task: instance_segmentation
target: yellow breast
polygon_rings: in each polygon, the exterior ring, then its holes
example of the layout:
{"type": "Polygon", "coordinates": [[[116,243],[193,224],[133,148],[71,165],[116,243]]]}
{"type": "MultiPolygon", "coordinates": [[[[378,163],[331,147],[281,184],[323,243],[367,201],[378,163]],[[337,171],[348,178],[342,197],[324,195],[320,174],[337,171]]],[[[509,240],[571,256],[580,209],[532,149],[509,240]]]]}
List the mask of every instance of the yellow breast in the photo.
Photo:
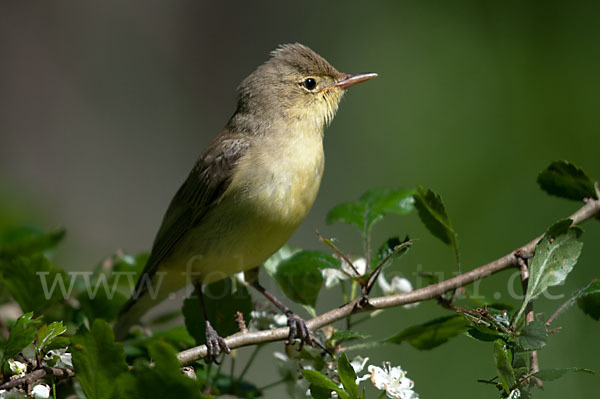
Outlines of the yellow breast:
{"type": "Polygon", "coordinates": [[[262,139],[260,143],[255,143],[245,156],[241,159],[230,187],[229,191],[242,202],[246,202],[268,220],[296,228],[305,217],[314,203],[319,187],[323,171],[324,158],[321,134],[310,134],[306,133],[281,137],[273,137],[262,139]]]}

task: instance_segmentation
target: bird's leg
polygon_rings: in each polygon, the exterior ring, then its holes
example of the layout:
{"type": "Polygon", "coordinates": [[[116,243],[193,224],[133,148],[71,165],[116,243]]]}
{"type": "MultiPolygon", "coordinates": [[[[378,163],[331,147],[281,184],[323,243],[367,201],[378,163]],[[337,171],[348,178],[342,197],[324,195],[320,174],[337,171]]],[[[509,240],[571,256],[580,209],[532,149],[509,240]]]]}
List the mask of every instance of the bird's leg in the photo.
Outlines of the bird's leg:
{"type": "Polygon", "coordinates": [[[287,307],[260,284],[258,280],[258,269],[253,269],[245,272],[245,277],[246,281],[262,294],[282,312],[287,316],[287,324],[289,328],[288,338],[286,344],[290,345],[293,344],[295,338],[300,338],[300,349],[302,349],[303,344],[306,343],[312,346],[317,346],[327,352],[329,352],[325,345],[324,345],[317,339],[313,337],[304,320],[287,307]]]}
{"type": "Polygon", "coordinates": [[[219,336],[215,329],[213,328],[208,319],[202,289],[202,285],[200,281],[195,281],[194,286],[198,299],[199,304],[205,321],[205,335],[207,350],[207,354],[204,360],[208,363],[216,362],[216,357],[222,352],[229,354],[231,351],[223,338],[219,336]]]}

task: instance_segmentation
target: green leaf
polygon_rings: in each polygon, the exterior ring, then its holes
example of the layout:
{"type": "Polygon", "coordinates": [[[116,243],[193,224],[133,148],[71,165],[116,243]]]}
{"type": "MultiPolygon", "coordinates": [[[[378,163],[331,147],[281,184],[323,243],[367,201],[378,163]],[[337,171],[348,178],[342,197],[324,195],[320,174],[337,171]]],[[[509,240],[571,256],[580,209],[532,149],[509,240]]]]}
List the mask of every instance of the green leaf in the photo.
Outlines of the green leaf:
{"type": "Polygon", "coordinates": [[[517,342],[522,349],[526,351],[538,350],[542,348],[546,345],[547,341],[547,330],[544,323],[534,320],[523,328],[518,337],[517,342]]]}
{"type": "Polygon", "coordinates": [[[51,306],[69,294],[70,281],[66,274],[62,269],[54,267],[47,258],[40,254],[36,254],[29,257],[19,256],[7,259],[0,259],[0,283],[4,286],[19,305],[24,312],[32,311],[38,314],[51,306]]]}
{"type": "MultiPolygon", "coordinates": [[[[250,295],[246,287],[241,284],[237,284],[235,292],[231,278],[227,278],[208,285],[204,287],[204,298],[207,315],[212,326],[220,336],[224,337],[238,332],[238,326],[235,320],[235,316],[237,312],[241,312],[244,316],[244,320],[248,323],[250,319],[250,314],[252,310],[252,303],[250,295]]],[[[185,319],[185,324],[188,331],[194,338],[198,345],[205,343],[205,321],[196,295],[185,299],[182,311],[185,319]]]]}
{"type": "Polygon", "coordinates": [[[402,215],[410,213],[413,209],[414,203],[413,195],[415,190],[409,189],[372,189],[362,195],[358,201],[343,203],[333,208],[327,215],[327,223],[331,224],[337,222],[342,222],[348,224],[354,225],[365,234],[369,234],[373,225],[380,220],[387,214],[392,213],[402,215]]]}
{"type": "Polygon", "coordinates": [[[265,262],[263,266],[265,270],[269,275],[273,279],[279,265],[282,261],[289,258],[300,251],[300,249],[293,249],[287,244],[283,246],[265,262]]]}
{"type": "Polygon", "coordinates": [[[591,317],[596,321],[600,320],[600,281],[594,281],[591,285],[581,292],[580,296],[577,299],[577,303],[579,307],[583,312],[591,317]]]}
{"type": "Polygon", "coordinates": [[[296,253],[290,257],[281,261],[276,270],[273,277],[286,296],[293,300],[294,302],[314,308],[320,290],[323,282],[321,270],[328,268],[340,268],[340,261],[336,258],[328,254],[317,251],[302,251],[296,253]]]}
{"type": "Polygon", "coordinates": [[[53,343],[56,338],[67,331],[67,328],[63,325],[62,321],[57,321],[43,326],[38,329],[37,334],[36,346],[39,351],[45,351],[46,347],[53,343]]]}
{"type": "Polygon", "coordinates": [[[330,399],[331,397],[331,390],[312,384],[309,385],[309,390],[313,399],[330,399]]]}
{"type": "Polygon", "coordinates": [[[29,228],[19,228],[3,233],[0,239],[0,259],[8,259],[17,256],[30,256],[35,254],[39,254],[43,252],[54,248],[65,237],[65,230],[61,229],[44,234],[39,231],[29,228]]]}
{"type": "Polygon", "coordinates": [[[497,339],[494,343],[493,357],[497,372],[502,386],[506,393],[509,393],[511,389],[515,386],[516,382],[514,371],[511,364],[510,353],[507,349],[503,340],[497,339]]]}
{"type": "Polygon", "coordinates": [[[115,382],[117,378],[128,370],[122,345],[115,342],[112,329],[103,319],[97,319],[93,324],[91,330],[79,333],[71,338],[72,344],[72,359],[76,375],[83,391],[88,399],[112,398],[115,390],[115,382]]]}
{"type": "Polygon", "coordinates": [[[336,331],[331,337],[328,341],[332,343],[333,345],[338,344],[349,341],[356,340],[364,340],[369,338],[369,335],[361,332],[350,330],[345,330],[341,331],[336,331]]]}
{"type": "Polygon", "coordinates": [[[19,317],[11,331],[8,339],[4,347],[4,351],[2,359],[2,365],[9,359],[14,357],[26,347],[32,344],[36,336],[36,326],[39,322],[39,320],[33,318],[33,313],[29,312],[19,317]]]}
{"type": "Polygon", "coordinates": [[[329,390],[329,392],[333,391],[337,392],[339,397],[342,399],[349,399],[349,395],[345,391],[338,387],[336,383],[321,373],[315,370],[306,369],[302,370],[302,374],[307,381],[312,385],[320,388],[329,390]]]}
{"type": "Polygon", "coordinates": [[[103,289],[103,285],[99,285],[100,289],[98,289],[95,296],[91,298],[87,291],[82,292],[77,298],[80,304],[81,310],[92,324],[98,317],[109,322],[114,320],[127,299],[121,292],[117,291],[112,292],[108,289],[103,289]]]}
{"type": "Polygon", "coordinates": [[[208,398],[208,396],[202,395],[202,388],[197,382],[186,376],[179,370],[181,366],[177,359],[175,350],[168,344],[159,340],[154,340],[148,343],[149,354],[154,363],[153,367],[146,363],[137,362],[132,373],[126,373],[121,375],[118,380],[118,391],[116,397],[131,398],[157,399],[168,398],[188,398],[195,399],[208,398]]]}
{"type": "Polygon", "coordinates": [[[404,240],[401,240],[400,237],[394,237],[390,238],[383,243],[377,251],[372,260],[371,265],[373,269],[377,268],[382,262],[387,261],[384,263],[389,264],[395,259],[407,252],[411,245],[410,240],[407,235],[404,240]]]}
{"type": "Polygon", "coordinates": [[[514,321],[515,326],[530,301],[536,298],[548,288],[562,283],[573,268],[576,263],[581,251],[583,245],[578,239],[582,232],[581,228],[572,225],[572,219],[565,219],[557,222],[549,228],[542,239],[537,243],[534,256],[529,267],[529,277],[527,291],[521,308],[514,321]]]}
{"type": "Polygon", "coordinates": [[[420,350],[427,350],[432,349],[448,341],[449,339],[462,333],[468,329],[470,325],[462,316],[455,315],[434,319],[424,324],[410,327],[395,335],[385,340],[385,342],[399,344],[406,341],[412,346],[420,350]]]}
{"type": "Polygon", "coordinates": [[[480,330],[475,328],[471,328],[471,329],[466,330],[465,335],[479,341],[487,342],[491,342],[496,340],[499,336],[499,334],[491,334],[480,330]]]}
{"type": "Polygon", "coordinates": [[[440,196],[429,189],[425,190],[422,186],[419,186],[417,192],[414,196],[415,200],[415,207],[417,208],[418,214],[423,223],[433,235],[452,248],[454,252],[458,263],[459,263],[459,253],[457,235],[449,219],[444,205],[440,196]]]}
{"type": "Polygon", "coordinates": [[[338,375],[342,384],[344,388],[351,398],[360,398],[358,386],[355,382],[357,378],[355,371],[350,363],[347,358],[346,354],[344,352],[338,359],[338,375]]]}
{"type": "Polygon", "coordinates": [[[577,372],[585,373],[595,375],[595,371],[590,369],[580,368],[570,367],[572,368],[567,368],[551,369],[541,370],[532,375],[544,381],[552,381],[560,378],[568,373],[577,372]]]}
{"type": "Polygon", "coordinates": [[[587,174],[584,170],[567,161],[556,161],[551,163],[548,167],[538,175],[537,182],[543,190],[552,195],[573,200],[580,201],[586,198],[597,198],[592,179],[587,174]]]}

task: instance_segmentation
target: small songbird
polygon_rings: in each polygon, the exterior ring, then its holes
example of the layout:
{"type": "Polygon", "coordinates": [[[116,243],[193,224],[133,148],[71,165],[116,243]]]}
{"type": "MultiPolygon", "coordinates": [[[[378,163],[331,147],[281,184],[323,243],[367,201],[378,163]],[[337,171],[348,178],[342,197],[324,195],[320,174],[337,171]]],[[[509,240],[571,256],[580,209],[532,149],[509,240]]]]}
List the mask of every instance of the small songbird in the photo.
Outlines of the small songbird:
{"type": "MultiPolygon", "coordinates": [[[[126,338],[129,329],[148,310],[192,281],[203,306],[202,285],[217,281],[242,271],[247,272],[257,268],[286,242],[311,209],[318,191],[324,167],[323,138],[324,129],[332,121],[343,95],[348,87],[375,77],[375,73],[357,74],[340,73],[323,58],[306,46],[297,43],[282,45],[271,53],[271,57],[239,84],[237,109],[221,133],[209,144],[170,203],[154,242],[150,256],[132,297],[124,306],[115,325],[115,334],[118,339],[126,338]]],[[[282,304],[259,284],[255,274],[249,273],[250,283],[287,315],[290,329],[288,342],[298,338],[313,345],[312,337],[303,320],[282,304]]],[[[204,311],[209,361],[222,351],[230,352],[225,342],[211,326],[204,311]]]]}

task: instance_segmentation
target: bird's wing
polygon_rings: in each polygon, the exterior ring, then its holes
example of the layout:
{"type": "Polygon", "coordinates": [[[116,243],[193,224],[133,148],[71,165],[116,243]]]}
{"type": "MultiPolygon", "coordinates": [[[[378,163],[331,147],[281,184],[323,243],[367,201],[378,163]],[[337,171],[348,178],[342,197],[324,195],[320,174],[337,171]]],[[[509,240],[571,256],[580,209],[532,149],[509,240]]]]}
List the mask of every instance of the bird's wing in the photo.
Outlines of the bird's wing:
{"type": "MultiPolygon", "coordinates": [[[[249,147],[249,142],[247,138],[241,135],[234,135],[228,132],[223,132],[209,147],[200,158],[172,200],[164,217],[160,228],[154,241],[150,257],[142,273],[152,277],[160,263],[168,256],[179,241],[189,230],[199,223],[208,210],[214,205],[218,203],[231,181],[231,177],[236,163],[249,147]]],[[[138,285],[144,280],[140,278],[138,285]]]]}

